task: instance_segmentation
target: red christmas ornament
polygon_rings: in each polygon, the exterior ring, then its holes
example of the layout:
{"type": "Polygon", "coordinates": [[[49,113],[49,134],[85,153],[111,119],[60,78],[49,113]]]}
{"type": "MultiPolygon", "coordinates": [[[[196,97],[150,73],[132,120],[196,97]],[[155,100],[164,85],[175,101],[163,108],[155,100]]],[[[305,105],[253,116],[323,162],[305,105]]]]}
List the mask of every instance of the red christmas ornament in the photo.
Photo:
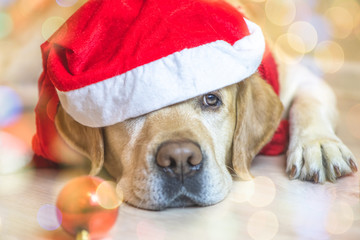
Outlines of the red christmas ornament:
{"type": "Polygon", "coordinates": [[[105,235],[115,223],[118,213],[119,206],[122,201],[116,193],[115,188],[113,183],[105,181],[97,177],[83,176],[71,180],[61,191],[58,197],[56,205],[62,215],[62,227],[69,233],[73,235],[77,235],[77,239],[87,239],[89,233],[91,237],[99,237],[105,235]]]}

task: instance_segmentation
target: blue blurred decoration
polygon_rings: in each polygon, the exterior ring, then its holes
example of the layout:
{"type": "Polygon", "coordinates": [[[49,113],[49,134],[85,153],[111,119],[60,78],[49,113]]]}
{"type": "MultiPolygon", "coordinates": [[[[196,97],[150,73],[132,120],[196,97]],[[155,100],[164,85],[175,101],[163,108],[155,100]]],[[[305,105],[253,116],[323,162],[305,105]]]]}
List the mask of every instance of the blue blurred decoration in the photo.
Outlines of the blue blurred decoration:
{"type": "Polygon", "coordinates": [[[16,0],[0,0],[0,11],[3,7],[4,8],[8,7],[14,3],[15,3],[16,0]]]}
{"type": "Polygon", "coordinates": [[[20,98],[15,92],[15,91],[8,87],[4,86],[0,86],[0,127],[5,127],[15,122],[21,116],[23,109],[23,105],[20,98]]]}

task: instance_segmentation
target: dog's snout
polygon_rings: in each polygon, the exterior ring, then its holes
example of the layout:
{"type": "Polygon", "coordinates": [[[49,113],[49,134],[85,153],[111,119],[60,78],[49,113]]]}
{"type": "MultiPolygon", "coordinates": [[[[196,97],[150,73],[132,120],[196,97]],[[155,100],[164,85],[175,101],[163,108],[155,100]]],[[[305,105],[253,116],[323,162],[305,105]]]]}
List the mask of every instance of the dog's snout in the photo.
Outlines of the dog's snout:
{"type": "Polygon", "coordinates": [[[178,175],[185,176],[190,175],[194,173],[200,169],[203,158],[202,153],[199,147],[195,143],[188,141],[171,141],[162,144],[158,150],[156,157],[156,163],[159,167],[163,168],[166,172],[173,176],[178,175]]]}

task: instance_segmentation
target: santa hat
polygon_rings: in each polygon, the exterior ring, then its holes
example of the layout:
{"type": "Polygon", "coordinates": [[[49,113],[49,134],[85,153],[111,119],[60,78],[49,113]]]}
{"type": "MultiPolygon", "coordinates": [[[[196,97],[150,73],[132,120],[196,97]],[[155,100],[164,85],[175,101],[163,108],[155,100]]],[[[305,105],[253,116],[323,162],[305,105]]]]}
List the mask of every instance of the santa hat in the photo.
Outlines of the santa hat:
{"type": "Polygon", "coordinates": [[[44,71],[39,81],[40,97],[37,109],[37,134],[34,139],[34,152],[46,157],[44,151],[44,128],[53,128],[53,121],[59,101],[66,112],[81,124],[91,127],[103,127],[145,114],[182,101],[240,82],[256,72],[261,62],[265,46],[263,35],[259,27],[246,19],[234,8],[223,1],[212,0],[90,0],[77,11],[42,47],[44,71]]]}

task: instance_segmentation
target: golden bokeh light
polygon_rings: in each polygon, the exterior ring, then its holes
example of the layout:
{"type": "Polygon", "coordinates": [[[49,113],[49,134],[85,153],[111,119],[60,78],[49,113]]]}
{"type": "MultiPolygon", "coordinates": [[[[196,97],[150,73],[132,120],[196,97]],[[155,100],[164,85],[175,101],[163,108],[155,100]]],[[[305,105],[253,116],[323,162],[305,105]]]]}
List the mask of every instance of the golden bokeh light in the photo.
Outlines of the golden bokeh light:
{"type": "Polygon", "coordinates": [[[254,193],[254,181],[241,181],[243,182],[238,182],[234,183],[233,188],[230,194],[229,199],[230,199],[235,202],[240,203],[242,203],[250,200],[251,197],[254,193]]]}
{"type": "Polygon", "coordinates": [[[360,12],[360,6],[357,0],[332,0],[331,3],[331,7],[340,7],[345,9],[350,12],[353,16],[360,12]]]}
{"type": "Polygon", "coordinates": [[[116,190],[116,185],[114,182],[110,181],[104,181],[97,187],[96,194],[98,203],[104,208],[107,209],[114,209],[118,207],[123,201],[123,194],[119,195],[116,190]]]}
{"type": "Polygon", "coordinates": [[[319,43],[316,47],[314,53],[314,59],[316,64],[319,68],[321,70],[325,73],[334,73],[336,72],[343,66],[344,62],[344,52],[341,46],[335,42],[333,41],[326,41],[319,43]]]}
{"type": "Polygon", "coordinates": [[[350,205],[344,202],[337,202],[330,208],[325,227],[327,231],[331,234],[337,235],[342,234],[349,230],[351,227],[353,223],[354,219],[354,214],[352,209],[350,205]]]}
{"type": "Polygon", "coordinates": [[[269,240],[274,238],[277,233],[279,229],[279,225],[278,220],[275,214],[269,211],[258,211],[253,214],[250,218],[247,225],[247,229],[248,233],[252,239],[257,240],[269,240]]]}
{"type": "Polygon", "coordinates": [[[330,33],[333,37],[341,39],[347,38],[351,33],[354,27],[354,18],[350,12],[345,8],[341,7],[332,7],[327,10],[324,15],[329,21],[331,24],[332,28],[332,32],[330,33]]]}
{"type": "Polygon", "coordinates": [[[49,18],[43,23],[42,28],[42,35],[45,40],[49,40],[47,39],[52,36],[58,29],[61,26],[65,23],[65,19],[61,17],[58,17],[54,16],[56,17],[51,17],[49,18]]]}
{"type": "Polygon", "coordinates": [[[305,45],[302,39],[297,35],[289,33],[286,33],[278,37],[275,43],[275,48],[274,50],[278,56],[281,56],[280,61],[282,61],[287,64],[295,64],[299,63],[302,59],[306,50],[305,45]]]}
{"type": "Polygon", "coordinates": [[[268,19],[269,20],[273,23],[280,26],[285,26],[289,24],[295,19],[296,11],[296,7],[293,1],[291,0],[267,0],[265,6],[266,15],[268,19]]]}
{"type": "Polygon", "coordinates": [[[7,37],[11,32],[13,28],[13,22],[11,16],[9,14],[0,12],[0,39],[7,37]]]}
{"type": "Polygon", "coordinates": [[[349,133],[353,135],[355,137],[359,139],[360,139],[360,104],[357,104],[350,109],[346,115],[346,123],[349,133]]]}
{"type": "Polygon", "coordinates": [[[289,45],[296,51],[300,53],[304,52],[306,53],[312,51],[315,47],[318,41],[318,35],[316,30],[313,25],[307,22],[303,21],[297,21],[299,22],[294,22],[289,28],[288,33],[293,35],[289,35],[291,36],[297,36],[298,38],[294,37],[292,38],[296,41],[289,41],[289,45]]]}
{"type": "Polygon", "coordinates": [[[264,207],[270,205],[273,201],[275,197],[276,193],[276,189],[275,185],[271,179],[267,177],[263,176],[258,176],[260,177],[257,177],[253,180],[254,184],[254,192],[248,200],[250,204],[256,207],[264,207]]]}
{"type": "Polygon", "coordinates": [[[354,24],[355,28],[354,29],[354,34],[358,39],[359,41],[360,39],[360,12],[358,12],[355,16],[354,24]]]}

